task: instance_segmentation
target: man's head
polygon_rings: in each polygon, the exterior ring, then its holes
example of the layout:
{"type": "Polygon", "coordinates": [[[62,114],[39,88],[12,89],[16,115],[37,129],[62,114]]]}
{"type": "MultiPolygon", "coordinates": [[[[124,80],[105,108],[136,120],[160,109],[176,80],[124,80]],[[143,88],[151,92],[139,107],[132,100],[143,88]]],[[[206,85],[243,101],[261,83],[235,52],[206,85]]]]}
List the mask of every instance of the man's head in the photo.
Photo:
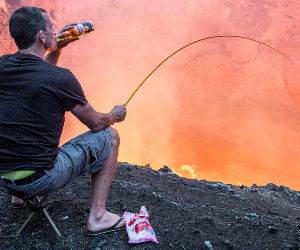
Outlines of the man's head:
{"type": "Polygon", "coordinates": [[[43,9],[35,7],[21,7],[15,11],[11,16],[9,22],[9,28],[11,36],[14,40],[19,49],[23,50],[29,48],[34,45],[42,46],[45,50],[51,47],[54,48],[56,47],[56,40],[54,31],[52,25],[53,25],[46,11],[43,9]]]}

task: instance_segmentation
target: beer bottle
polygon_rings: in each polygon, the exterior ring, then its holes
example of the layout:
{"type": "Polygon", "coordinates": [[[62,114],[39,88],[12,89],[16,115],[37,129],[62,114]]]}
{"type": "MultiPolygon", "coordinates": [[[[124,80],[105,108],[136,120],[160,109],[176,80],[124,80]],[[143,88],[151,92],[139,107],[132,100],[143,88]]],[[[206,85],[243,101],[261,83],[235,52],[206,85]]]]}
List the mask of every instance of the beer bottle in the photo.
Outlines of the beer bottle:
{"type": "Polygon", "coordinates": [[[75,38],[85,34],[89,33],[94,30],[94,26],[92,21],[84,21],[86,22],[79,23],[71,29],[67,31],[60,33],[57,36],[57,41],[58,41],[71,38],[75,38]]]}

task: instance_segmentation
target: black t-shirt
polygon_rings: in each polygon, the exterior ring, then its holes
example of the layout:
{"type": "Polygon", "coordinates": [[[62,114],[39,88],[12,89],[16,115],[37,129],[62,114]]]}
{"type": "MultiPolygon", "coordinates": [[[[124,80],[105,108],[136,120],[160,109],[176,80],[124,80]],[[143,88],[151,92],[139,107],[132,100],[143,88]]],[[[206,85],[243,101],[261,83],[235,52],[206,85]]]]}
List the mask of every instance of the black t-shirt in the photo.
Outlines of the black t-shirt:
{"type": "Polygon", "coordinates": [[[36,56],[28,54],[17,53],[10,55],[5,55],[0,57],[0,171],[25,169],[29,170],[46,169],[51,169],[58,151],[59,140],[63,129],[65,112],[70,110],[78,104],[83,104],[87,103],[86,99],[80,84],[73,74],[69,70],[55,66],[47,62],[36,56]]]}

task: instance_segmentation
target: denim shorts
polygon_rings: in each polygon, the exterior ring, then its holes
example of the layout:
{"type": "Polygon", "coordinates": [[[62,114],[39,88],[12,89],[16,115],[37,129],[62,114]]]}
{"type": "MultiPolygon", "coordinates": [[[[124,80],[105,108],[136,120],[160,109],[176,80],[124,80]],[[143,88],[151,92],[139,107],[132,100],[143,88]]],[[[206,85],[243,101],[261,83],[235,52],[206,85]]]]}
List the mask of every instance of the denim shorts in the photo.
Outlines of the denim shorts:
{"type": "Polygon", "coordinates": [[[6,184],[0,177],[0,186],[4,186],[19,191],[30,194],[43,196],[51,193],[64,187],[78,176],[86,174],[91,174],[101,170],[105,164],[108,157],[111,151],[112,145],[112,136],[110,127],[95,133],[90,131],[89,131],[78,136],[72,139],[60,147],[58,149],[58,153],[51,170],[45,170],[45,175],[30,184],[22,185],[15,185],[14,183],[6,184]]]}

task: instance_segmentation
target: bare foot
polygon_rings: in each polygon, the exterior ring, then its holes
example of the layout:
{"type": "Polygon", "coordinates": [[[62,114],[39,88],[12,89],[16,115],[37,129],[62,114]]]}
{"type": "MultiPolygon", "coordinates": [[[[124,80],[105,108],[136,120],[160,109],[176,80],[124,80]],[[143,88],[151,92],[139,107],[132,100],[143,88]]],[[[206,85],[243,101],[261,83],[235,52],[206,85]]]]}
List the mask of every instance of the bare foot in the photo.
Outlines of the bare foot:
{"type": "MultiPolygon", "coordinates": [[[[87,227],[88,230],[93,232],[98,231],[109,228],[115,224],[120,218],[121,217],[117,215],[107,211],[105,211],[103,215],[99,218],[91,219],[89,219],[87,227]]],[[[116,228],[120,228],[124,227],[126,223],[124,219],[116,226],[116,228]]]]}
{"type": "Polygon", "coordinates": [[[15,196],[12,196],[12,202],[11,200],[12,204],[22,205],[26,203],[21,199],[15,196]]]}

